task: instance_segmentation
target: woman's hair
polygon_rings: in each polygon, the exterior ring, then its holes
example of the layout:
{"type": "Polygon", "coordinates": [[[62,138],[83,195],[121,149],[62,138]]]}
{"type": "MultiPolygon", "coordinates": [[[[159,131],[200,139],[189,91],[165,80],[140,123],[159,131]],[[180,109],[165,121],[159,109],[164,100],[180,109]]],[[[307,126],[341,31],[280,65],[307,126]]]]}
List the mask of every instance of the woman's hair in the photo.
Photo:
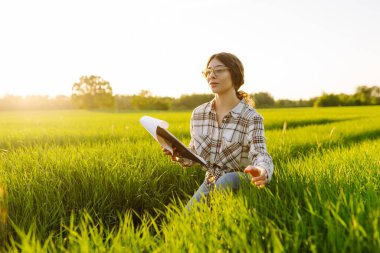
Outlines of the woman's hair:
{"type": "Polygon", "coordinates": [[[239,90],[239,89],[244,83],[244,69],[243,65],[239,59],[234,55],[230,53],[222,52],[221,53],[213,54],[209,59],[207,63],[206,68],[207,68],[211,60],[215,58],[222,62],[225,66],[229,68],[229,73],[230,71],[232,81],[235,89],[237,98],[241,100],[242,99],[244,99],[247,103],[253,107],[254,103],[249,96],[249,94],[243,91],[239,90]]]}

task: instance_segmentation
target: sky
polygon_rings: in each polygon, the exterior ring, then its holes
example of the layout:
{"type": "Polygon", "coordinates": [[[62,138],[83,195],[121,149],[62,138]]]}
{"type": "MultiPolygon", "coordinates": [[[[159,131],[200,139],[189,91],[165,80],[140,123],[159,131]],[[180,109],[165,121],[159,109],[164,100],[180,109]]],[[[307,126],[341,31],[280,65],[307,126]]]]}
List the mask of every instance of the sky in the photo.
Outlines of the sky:
{"type": "Polygon", "coordinates": [[[245,69],[245,84],[240,88],[249,93],[268,92],[276,99],[306,99],[320,95],[324,92],[353,94],[358,85],[380,86],[380,0],[374,0],[163,0],[103,1],[67,0],[63,1],[51,0],[0,0],[0,97],[7,94],[20,95],[70,95],[72,86],[82,75],[99,75],[111,84],[114,94],[138,94],[142,89],[151,91],[153,95],[178,97],[182,94],[212,93],[201,73],[209,57],[214,53],[223,52],[233,53],[243,62],[245,69]]]}

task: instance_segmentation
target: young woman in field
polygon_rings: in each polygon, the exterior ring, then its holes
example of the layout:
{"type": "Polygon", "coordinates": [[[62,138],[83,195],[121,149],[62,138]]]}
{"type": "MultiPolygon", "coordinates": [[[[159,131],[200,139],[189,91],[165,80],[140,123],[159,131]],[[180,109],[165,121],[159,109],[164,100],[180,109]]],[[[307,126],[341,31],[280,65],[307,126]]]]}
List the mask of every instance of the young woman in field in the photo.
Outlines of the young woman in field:
{"type": "MultiPolygon", "coordinates": [[[[244,69],[242,63],[235,55],[223,52],[210,56],[203,74],[215,96],[214,100],[196,107],[192,113],[190,124],[190,131],[191,135],[190,148],[207,162],[207,169],[204,181],[187,205],[187,209],[210,193],[214,189],[228,189],[237,190],[241,184],[241,180],[249,180],[257,186],[263,186],[270,181],[273,173],[273,164],[271,156],[267,152],[264,132],[263,117],[252,108],[252,103],[247,93],[239,90],[244,82],[244,69]]],[[[171,159],[178,162],[182,165],[188,167],[193,165],[192,161],[174,154],[171,159]]],[[[168,151],[164,150],[164,154],[171,155],[168,151]]]]}

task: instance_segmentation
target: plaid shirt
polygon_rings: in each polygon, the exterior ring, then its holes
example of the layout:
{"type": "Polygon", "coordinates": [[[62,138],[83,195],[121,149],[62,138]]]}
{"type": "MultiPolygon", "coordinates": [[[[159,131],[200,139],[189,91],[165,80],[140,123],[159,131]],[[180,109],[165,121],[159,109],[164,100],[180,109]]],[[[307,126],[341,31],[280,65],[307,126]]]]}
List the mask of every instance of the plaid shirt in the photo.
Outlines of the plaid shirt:
{"type": "Polygon", "coordinates": [[[273,173],[273,164],[271,156],[267,153],[264,132],[263,117],[259,114],[242,99],[223,119],[221,126],[218,125],[214,103],[214,100],[201,105],[194,109],[191,117],[190,126],[191,137],[190,148],[196,153],[205,159],[207,163],[207,169],[205,181],[207,185],[214,185],[218,178],[227,172],[238,171],[243,171],[246,166],[251,165],[263,168],[267,171],[269,181],[273,173]]]}

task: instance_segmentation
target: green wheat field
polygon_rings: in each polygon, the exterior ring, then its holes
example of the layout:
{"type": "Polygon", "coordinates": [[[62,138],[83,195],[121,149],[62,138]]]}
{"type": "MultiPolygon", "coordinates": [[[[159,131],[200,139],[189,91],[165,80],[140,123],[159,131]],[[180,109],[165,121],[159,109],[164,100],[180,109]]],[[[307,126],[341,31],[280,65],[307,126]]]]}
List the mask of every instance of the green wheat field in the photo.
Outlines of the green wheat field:
{"type": "Polygon", "coordinates": [[[262,109],[257,111],[264,116],[268,150],[275,164],[275,173],[271,183],[266,188],[258,188],[247,183],[239,192],[214,192],[209,202],[200,204],[197,211],[188,213],[184,211],[184,206],[202,181],[205,174],[198,165],[189,169],[184,169],[163,155],[159,145],[139,123],[140,116],[147,115],[165,120],[170,124],[169,130],[187,145],[190,141],[189,128],[190,112],[147,112],[115,113],[87,111],[44,111],[0,112],[0,251],[27,252],[380,252],[380,106],[362,107],[283,109],[262,109]]]}

